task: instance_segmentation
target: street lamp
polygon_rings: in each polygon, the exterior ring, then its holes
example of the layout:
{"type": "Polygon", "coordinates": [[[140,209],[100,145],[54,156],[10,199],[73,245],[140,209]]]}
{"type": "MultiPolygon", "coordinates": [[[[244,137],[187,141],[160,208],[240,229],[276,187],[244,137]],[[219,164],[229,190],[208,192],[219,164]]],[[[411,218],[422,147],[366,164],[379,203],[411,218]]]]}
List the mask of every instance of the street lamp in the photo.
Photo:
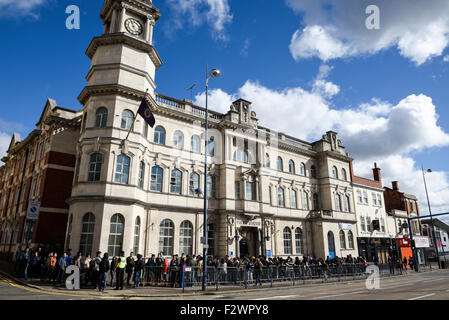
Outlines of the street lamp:
{"type": "Polygon", "coordinates": [[[433,220],[431,209],[428,192],[426,183],[425,174],[430,173],[432,173],[432,171],[433,170],[429,169],[425,172],[422,165],[422,170],[423,178],[426,194],[429,212],[431,221],[432,235],[433,243],[434,241],[435,251],[436,255],[439,269],[441,268],[440,263],[439,257],[438,248],[436,240],[435,230],[433,220]]]}
{"type": "Polygon", "coordinates": [[[206,101],[205,124],[205,153],[204,176],[204,211],[203,234],[203,272],[202,287],[202,291],[206,290],[207,265],[207,250],[208,246],[207,235],[207,173],[208,139],[208,93],[209,79],[218,77],[222,73],[217,69],[212,69],[210,73],[208,71],[208,67],[206,67],[206,101]]]}

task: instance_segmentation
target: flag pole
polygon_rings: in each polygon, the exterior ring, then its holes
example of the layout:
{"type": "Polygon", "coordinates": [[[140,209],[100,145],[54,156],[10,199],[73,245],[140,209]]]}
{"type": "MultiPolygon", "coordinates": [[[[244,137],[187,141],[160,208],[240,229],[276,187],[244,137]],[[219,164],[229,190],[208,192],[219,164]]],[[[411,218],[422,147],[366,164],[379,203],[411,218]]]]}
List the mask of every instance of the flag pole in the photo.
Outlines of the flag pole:
{"type": "MultiPolygon", "coordinates": [[[[138,113],[136,112],[135,116],[134,117],[133,122],[130,128],[124,141],[127,141],[132,130],[133,130],[136,118],[137,118],[138,113]]],[[[145,99],[149,89],[147,88],[144,96],[143,99],[145,99]]]]}

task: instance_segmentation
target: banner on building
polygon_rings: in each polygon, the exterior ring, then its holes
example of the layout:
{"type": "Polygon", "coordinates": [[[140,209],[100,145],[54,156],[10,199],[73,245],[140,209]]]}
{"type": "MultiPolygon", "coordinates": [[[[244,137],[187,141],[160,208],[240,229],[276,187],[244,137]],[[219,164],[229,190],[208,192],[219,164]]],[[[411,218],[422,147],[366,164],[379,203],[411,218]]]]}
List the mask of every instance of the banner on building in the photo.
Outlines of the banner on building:
{"type": "Polygon", "coordinates": [[[339,226],[340,230],[350,230],[352,229],[352,225],[347,223],[339,223],[339,226]]]}
{"type": "Polygon", "coordinates": [[[428,237],[422,236],[414,236],[415,246],[417,248],[426,248],[430,247],[430,242],[428,237]]]}

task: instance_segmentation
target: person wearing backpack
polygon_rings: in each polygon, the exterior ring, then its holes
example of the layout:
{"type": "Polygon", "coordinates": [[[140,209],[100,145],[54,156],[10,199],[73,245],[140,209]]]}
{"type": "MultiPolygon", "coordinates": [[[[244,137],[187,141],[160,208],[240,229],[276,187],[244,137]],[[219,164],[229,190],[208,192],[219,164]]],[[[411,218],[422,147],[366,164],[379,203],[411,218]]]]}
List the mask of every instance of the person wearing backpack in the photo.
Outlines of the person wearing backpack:
{"type": "Polygon", "coordinates": [[[135,288],[139,287],[140,283],[140,279],[142,271],[144,267],[144,264],[142,259],[142,255],[138,254],[137,255],[137,261],[135,262],[134,273],[134,288],[135,288]]]}
{"type": "Polygon", "coordinates": [[[99,273],[100,279],[99,290],[100,292],[104,292],[106,289],[108,277],[108,273],[110,268],[109,259],[108,253],[104,253],[103,258],[100,263],[99,266],[99,273]]]}

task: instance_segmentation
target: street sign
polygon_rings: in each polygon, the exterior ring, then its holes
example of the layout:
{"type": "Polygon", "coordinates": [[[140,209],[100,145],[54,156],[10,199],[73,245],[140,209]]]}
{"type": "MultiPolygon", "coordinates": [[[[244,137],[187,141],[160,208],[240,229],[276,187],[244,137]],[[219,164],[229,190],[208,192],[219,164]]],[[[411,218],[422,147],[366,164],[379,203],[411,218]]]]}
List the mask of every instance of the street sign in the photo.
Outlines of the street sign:
{"type": "Polygon", "coordinates": [[[27,216],[26,218],[29,220],[38,220],[40,209],[40,207],[41,203],[37,201],[32,201],[30,200],[28,205],[27,216]]]}
{"type": "Polygon", "coordinates": [[[271,250],[267,250],[267,258],[271,258],[271,250]]]}

